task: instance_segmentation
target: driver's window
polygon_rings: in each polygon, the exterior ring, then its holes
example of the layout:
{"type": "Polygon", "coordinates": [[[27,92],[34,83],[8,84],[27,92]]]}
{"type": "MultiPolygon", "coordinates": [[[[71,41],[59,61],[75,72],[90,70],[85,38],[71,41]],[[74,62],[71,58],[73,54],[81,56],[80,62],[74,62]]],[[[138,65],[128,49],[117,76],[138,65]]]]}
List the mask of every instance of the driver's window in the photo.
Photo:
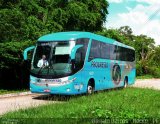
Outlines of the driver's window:
{"type": "Polygon", "coordinates": [[[77,49],[75,57],[75,63],[74,72],[77,72],[78,71],[83,67],[85,59],[86,53],[88,47],[89,39],[87,38],[81,38],[76,40],[76,45],[83,45],[83,47],[81,47],[78,49],[77,49]]]}
{"type": "Polygon", "coordinates": [[[75,60],[75,64],[76,70],[78,70],[82,68],[84,63],[85,55],[84,48],[82,47],[83,48],[79,48],[76,53],[75,60]]]}

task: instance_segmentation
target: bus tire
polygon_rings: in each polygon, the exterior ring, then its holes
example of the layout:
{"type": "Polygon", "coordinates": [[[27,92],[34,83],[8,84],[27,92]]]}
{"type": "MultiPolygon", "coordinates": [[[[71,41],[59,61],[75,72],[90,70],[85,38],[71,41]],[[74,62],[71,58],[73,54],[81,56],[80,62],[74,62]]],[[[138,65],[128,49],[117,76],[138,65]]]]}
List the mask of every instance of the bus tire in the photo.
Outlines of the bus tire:
{"type": "Polygon", "coordinates": [[[88,95],[93,94],[94,90],[94,83],[91,81],[89,81],[87,87],[87,93],[88,95]]]}
{"type": "Polygon", "coordinates": [[[128,77],[125,77],[124,81],[124,85],[123,88],[126,88],[128,85],[128,77]]]}

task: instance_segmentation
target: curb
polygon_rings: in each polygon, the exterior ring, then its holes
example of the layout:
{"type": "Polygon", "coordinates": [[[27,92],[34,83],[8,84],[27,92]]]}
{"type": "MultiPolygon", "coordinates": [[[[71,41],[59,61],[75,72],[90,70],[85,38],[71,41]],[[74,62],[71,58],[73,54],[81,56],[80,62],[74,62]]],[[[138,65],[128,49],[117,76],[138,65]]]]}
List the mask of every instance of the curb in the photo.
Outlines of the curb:
{"type": "Polygon", "coordinates": [[[29,91],[27,92],[22,92],[16,93],[12,93],[0,95],[0,99],[5,98],[12,97],[23,96],[33,94],[29,91]]]}

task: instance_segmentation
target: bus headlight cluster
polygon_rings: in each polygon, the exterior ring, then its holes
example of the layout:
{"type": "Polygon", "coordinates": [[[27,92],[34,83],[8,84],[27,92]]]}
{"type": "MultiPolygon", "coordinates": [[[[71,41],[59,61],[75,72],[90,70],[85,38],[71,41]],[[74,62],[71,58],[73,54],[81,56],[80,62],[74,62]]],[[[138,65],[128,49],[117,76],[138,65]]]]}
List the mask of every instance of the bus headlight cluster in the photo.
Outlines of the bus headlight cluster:
{"type": "Polygon", "coordinates": [[[63,85],[64,84],[68,84],[76,80],[76,78],[74,78],[70,80],[67,80],[59,83],[63,85]]]}
{"type": "Polygon", "coordinates": [[[61,82],[59,82],[49,81],[49,82],[41,79],[41,81],[36,80],[38,81],[32,80],[30,80],[30,83],[32,83],[36,85],[43,86],[47,86],[45,85],[52,86],[59,86],[68,84],[76,80],[76,78],[74,78],[70,80],[65,80],[61,82]]]}
{"type": "Polygon", "coordinates": [[[68,84],[76,80],[76,78],[73,78],[73,79],[60,82],[56,83],[52,82],[54,83],[48,83],[49,86],[59,86],[68,84]]]}

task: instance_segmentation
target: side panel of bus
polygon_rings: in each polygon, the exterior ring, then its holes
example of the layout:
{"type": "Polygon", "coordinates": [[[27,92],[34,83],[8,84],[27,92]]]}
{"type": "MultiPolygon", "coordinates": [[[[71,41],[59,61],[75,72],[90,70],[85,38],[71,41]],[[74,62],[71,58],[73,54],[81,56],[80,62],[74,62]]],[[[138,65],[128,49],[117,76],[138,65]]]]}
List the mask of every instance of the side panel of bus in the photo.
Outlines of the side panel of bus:
{"type": "MultiPolygon", "coordinates": [[[[86,81],[86,85],[90,79],[94,79],[95,85],[95,90],[100,90],[124,86],[124,80],[127,79],[128,83],[129,84],[133,84],[135,80],[135,66],[134,62],[130,62],[124,61],[116,60],[116,56],[113,55],[109,52],[112,51],[115,51],[111,49],[116,49],[116,45],[115,48],[111,48],[111,45],[107,46],[107,43],[105,43],[97,41],[92,40],[90,44],[89,45],[88,55],[86,56],[88,59],[89,60],[85,62],[84,70],[85,70],[84,76],[87,82],[86,81]],[[108,52],[107,49],[111,50],[109,51],[108,52]],[[110,54],[106,54],[107,51],[108,53],[110,54]],[[102,54],[105,53],[105,55],[102,54]]],[[[112,46],[114,46],[113,44],[112,46]]]]}

